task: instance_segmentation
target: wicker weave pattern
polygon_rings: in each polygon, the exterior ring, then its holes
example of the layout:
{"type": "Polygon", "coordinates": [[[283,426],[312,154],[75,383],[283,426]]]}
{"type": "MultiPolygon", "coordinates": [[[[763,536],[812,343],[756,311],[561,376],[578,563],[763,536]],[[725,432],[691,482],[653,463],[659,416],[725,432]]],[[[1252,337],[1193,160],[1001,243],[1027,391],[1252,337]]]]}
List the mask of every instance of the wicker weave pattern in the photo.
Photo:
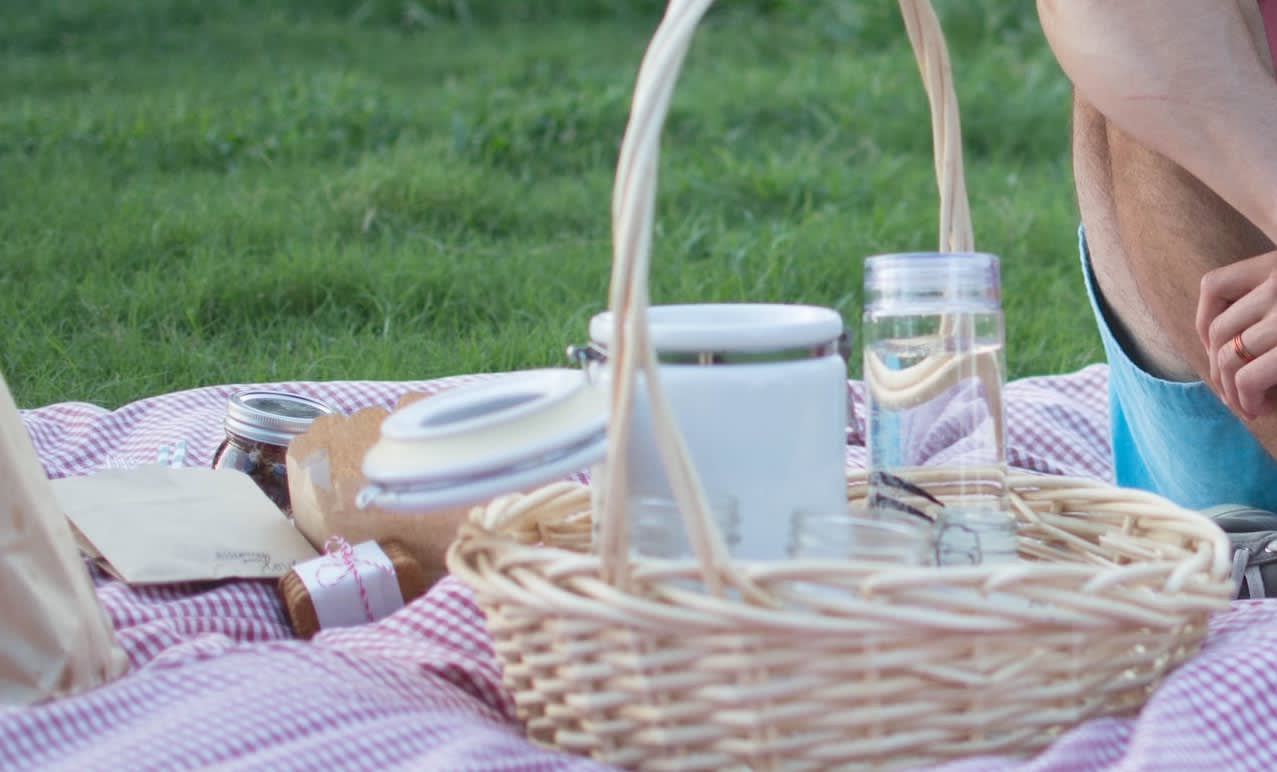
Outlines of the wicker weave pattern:
{"type": "MultiPolygon", "coordinates": [[[[647,280],[660,127],[692,32],[712,0],[672,0],[641,67],[617,173],[613,202],[614,254],[610,303],[614,316],[608,457],[621,453],[630,432],[636,375],[647,376],[655,433],[696,559],[684,562],[627,559],[624,464],[611,469],[599,491],[566,482],[478,507],[449,554],[449,569],[475,589],[521,718],[535,741],[625,767],[652,769],[806,769],[907,766],[990,752],[1021,753],[1039,749],[1080,720],[1137,709],[1169,670],[1198,650],[1211,612],[1226,607],[1230,592],[1227,539],[1212,523],[1155,496],[1076,479],[1013,475],[1008,479],[1023,563],[985,566],[926,568],[815,560],[733,563],[706,510],[704,494],[665,402],[647,330],[647,280]],[[594,516],[600,519],[594,554],[589,553],[594,516]]],[[[941,248],[969,251],[972,243],[961,159],[957,109],[940,24],[927,0],[899,0],[930,99],[941,202],[941,248]]],[[[937,468],[926,488],[948,502],[949,473],[937,468]]],[[[863,473],[849,477],[848,500],[861,503],[867,493],[863,473]]]]}
{"type": "MultiPolygon", "coordinates": [[[[811,768],[851,765],[909,765],[989,752],[1031,752],[1083,719],[1137,709],[1169,670],[1197,652],[1210,613],[1228,605],[1228,542],[1212,524],[1155,496],[1076,479],[1017,474],[1010,479],[1023,557],[1041,560],[1017,565],[935,569],[887,568],[877,564],[800,561],[737,566],[779,607],[767,608],[702,592],[695,563],[645,561],[632,565],[634,585],[624,594],[602,579],[601,558],[568,550],[588,541],[590,494],[583,485],[561,484],[529,496],[509,496],[481,509],[454,549],[449,565],[460,578],[476,587],[509,686],[532,738],[622,766],[650,769],[811,768]],[[515,545],[511,532],[529,541],[567,534],[560,546],[515,545]]],[[[859,472],[850,479],[849,499],[863,498],[866,483],[859,472]]]]}

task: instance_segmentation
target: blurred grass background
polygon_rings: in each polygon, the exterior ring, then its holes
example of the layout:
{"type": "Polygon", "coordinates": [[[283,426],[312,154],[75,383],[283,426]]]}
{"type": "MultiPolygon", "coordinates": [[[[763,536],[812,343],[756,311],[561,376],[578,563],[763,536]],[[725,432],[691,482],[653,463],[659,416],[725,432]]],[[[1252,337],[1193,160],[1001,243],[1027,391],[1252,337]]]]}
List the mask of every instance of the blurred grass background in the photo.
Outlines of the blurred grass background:
{"type": "MultiPolygon", "coordinates": [[[[112,406],[153,394],[208,384],[293,379],[407,379],[562,364],[564,344],[583,341],[588,318],[605,306],[610,256],[608,211],[611,177],[637,63],[663,8],[657,0],[222,0],[50,0],[36,4],[0,2],[0,264],[0,366],[23,407],[70,399],[112,406]]],[[[864,255],[936,247],[936,201],[925,100],[894,1],[877,0],[720,0],[698,35],[666,128],[655,248],[654,301],[773,300],[831,305],[857,325],[864,255]]],[[[1076,265],[1074,206],[1067,152],[1068,89],[1042,39],[1032,5],[1014,0],[934,0],[944,19],[959,86],[977,246],[1002,256],[1011,376],[1069,371],[1101,357],[1076,265]]]]}

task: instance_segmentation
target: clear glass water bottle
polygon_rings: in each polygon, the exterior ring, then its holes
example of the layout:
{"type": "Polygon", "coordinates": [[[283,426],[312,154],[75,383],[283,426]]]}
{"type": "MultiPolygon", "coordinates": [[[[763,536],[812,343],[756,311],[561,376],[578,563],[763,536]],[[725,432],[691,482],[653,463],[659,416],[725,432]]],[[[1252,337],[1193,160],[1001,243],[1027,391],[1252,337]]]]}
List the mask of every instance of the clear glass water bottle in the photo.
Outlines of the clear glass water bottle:
{"type": "Polygon", "coordinates": [[[879,518],[934,522],[937,531],[939,560],[942,564],[991,562],[1016,559],[1015,522],[1007,507],[1005,482],[1004,337],[998,258],[984,253],[911,253],[875,256],[865,259],[865,295],[862,337],[868,414],[869,504],[879,518]]]}

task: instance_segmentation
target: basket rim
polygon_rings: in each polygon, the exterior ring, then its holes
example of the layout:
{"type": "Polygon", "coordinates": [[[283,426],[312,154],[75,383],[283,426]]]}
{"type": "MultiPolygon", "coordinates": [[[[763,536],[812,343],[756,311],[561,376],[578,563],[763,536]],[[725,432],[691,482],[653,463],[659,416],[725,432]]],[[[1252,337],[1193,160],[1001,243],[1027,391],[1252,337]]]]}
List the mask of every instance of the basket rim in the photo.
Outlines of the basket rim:
{"type": "MultiPolygon", "coordinates": [[[[741,576],[759,586],[783,591],[795,582],[854,586],[856,593],[825,600],[808,598],[797,605],[762,605],[737,596],[716,597],[687,585],[700,579],[696,560],[630,559],[631,592],[605,582],[602,557],[554,546],[521,542],[500,524],[484,527],[491,508],[511,507],[538,494],[514,494],[474,510],[446,555],[449,568],[458,578],[491,600],[500,599],[537,614],[552,613],[606,620],[625,628],[657,624],[728,633],[742,625],[821,634],[840,632],[891,635],[898,630],[946,632],[1015,632],[1023,629],[1074,631],[1136,626],[1170,630],[1182,625],[1188,617],[1225,609],[1231,595],[1227,537],[1210,519],[1145,491],[1118,487],[1105,482],[1017,471],[1008,474],[1009,490],[1052,501],[1075,490],[1101,500],[1153,504],[1157,509],[1129,517],[1187,540],[1183,555],[1110,565],[1040,561],[964,566],[893,566],[849,560],[731,561],[741,576]]],[[[863,481],[863,470],[849,470],[850,488],[863,481]]],[[[589,494],[588,486],[578,483],[577,494],[589,494]]]]}

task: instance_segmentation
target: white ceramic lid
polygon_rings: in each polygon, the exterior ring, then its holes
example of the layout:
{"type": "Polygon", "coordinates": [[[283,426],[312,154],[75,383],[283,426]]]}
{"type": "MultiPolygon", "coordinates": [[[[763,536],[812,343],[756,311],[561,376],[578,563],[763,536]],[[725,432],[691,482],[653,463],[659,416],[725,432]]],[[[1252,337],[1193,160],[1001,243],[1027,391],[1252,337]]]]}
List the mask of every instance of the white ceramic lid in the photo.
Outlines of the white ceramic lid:
{"type": "Polygon", "coordinates": [[[577,369],[546,369],[516,373],[428,397],[390,415],[383,423],[379,440],[365,456],[363,470],[369,484],[360,495],[360,506],[372,504],[387,510],[424,511],[481,502],[504,493],[522,490],[562,478],[602,460],[606,450],[606,394],[577,369]]]}
{"type": "MultiPolygon", "coordinates": [[[[693,353],[709,351],[758,352],[823,345],[837,340],[844,332],[843,319],[831,308],[806,305],[754,303],[708,303],[652,306],[648,313],[653,348],[662,353],[693,353]]],[[[607,350],[612,340],[612,312],[606,311],[593,316],[589,325],[589,334],[592,341],[607,350]]]]}

